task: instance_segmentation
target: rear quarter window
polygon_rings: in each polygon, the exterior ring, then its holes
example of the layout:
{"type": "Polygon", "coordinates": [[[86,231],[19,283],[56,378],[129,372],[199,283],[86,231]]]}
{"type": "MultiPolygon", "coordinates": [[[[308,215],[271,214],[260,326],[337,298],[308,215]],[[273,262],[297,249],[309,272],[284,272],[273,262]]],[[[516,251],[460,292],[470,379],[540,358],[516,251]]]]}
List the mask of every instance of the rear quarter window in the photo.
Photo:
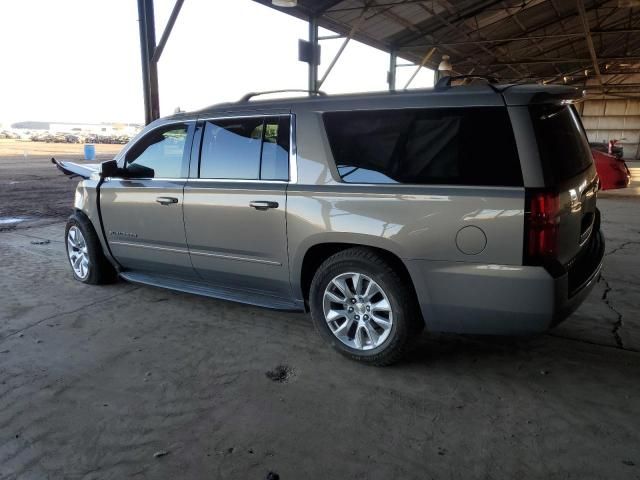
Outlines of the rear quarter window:
{"type": "Polygon", "coordinates": [[[572,106],[566,105],[533,105],[529,108],[545,179],[546,185],[555,185],[576,176],[590,167],[593,163],[592,153],[578,114],[572,106]]]}
{"type": "Polygon", "coordinates": [[[500,107],[475,107],[471,108],[451,108],[329,112],[323,114],[324,123],[337,169],[343,182],[350,183],[450,184],[496,186],[523,186],[522,174],[512,129],[506,108],[500,107]]]}

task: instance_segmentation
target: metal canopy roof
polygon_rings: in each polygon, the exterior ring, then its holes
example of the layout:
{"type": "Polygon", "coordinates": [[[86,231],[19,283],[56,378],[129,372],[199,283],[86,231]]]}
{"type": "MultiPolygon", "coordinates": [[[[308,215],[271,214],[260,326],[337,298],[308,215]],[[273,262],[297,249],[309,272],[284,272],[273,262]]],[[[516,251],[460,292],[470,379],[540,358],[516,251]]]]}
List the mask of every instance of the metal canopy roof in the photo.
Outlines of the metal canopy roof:
{"type": "Polygon", "coordinates": [[[286,8],[273,7],[271,0],[253,0],[305,20],[317,19],[318,25],[385,51],[394,52],[401,58],[435,69],[444,54],[449,55],[455,73],[490,75],[506,81],[539,81],[583,85],[593,93],[606,93],[621,96],[640,94],[640,0],[336,0],[298,0],[296,7],[286,8]]]}

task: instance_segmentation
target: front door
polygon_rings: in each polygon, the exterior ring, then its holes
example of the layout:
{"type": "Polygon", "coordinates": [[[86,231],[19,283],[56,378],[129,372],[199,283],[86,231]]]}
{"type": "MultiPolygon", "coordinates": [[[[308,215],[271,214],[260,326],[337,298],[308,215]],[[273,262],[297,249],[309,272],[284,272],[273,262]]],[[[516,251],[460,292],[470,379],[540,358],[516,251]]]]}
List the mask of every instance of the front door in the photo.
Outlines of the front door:
{"type": "Polygon", "coordinates": [[[125,269],[183,277],[194,277],[195,273],[192,268],[186,243],[183,216],[184,186],[188,175],[188,161],[194,125],[189,123],[180,123],[160,127],[151,131],[130,148],[126,155],[124,167],[126,172],[123,178],[109,178],[100,187],[100,206],[106,237],[113,255],[125,269]]]}
{"type": "Polygon", "coordinates": [[[187,239],[193,265],[200,276],[208,282],[222,287],[256,292],[284,298],[291,298],[288,267],[286,227],[286,188],[289,177],[289,116],[213,120],[204,122],[198,178],[190,179],[185,186],[184,208],[187,239]]]}

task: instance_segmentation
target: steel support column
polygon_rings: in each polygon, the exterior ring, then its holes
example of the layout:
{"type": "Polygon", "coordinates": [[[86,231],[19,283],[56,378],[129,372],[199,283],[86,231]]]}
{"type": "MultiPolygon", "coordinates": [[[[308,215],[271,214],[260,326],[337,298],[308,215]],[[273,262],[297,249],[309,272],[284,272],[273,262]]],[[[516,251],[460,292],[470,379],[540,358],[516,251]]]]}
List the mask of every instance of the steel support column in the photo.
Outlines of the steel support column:
{"type": "Polygon", "coordinates": [[[143,83],[144,104],[145,114],[145,124],[151,123],[155,119],[159,118],[159,93],[158,84],[157,63],[152,60],[156,48],[154,12],[153,0],[138,0],[139,28],[140,34],[141,56],[143,83]]]}
{"type": "Polygon", "coordinates": [[[389,68],[387,81],[388,85],[389,91],[395,91],[396,87],[396,81],[397,59],[397,54],[395,50],[391,50],[389,57],[389,68]]]}
{"type": "Polygon", "coordinates": [[[317,92],[319,88],[318,83],[318,59],[316,54],[318,47],[318,23],[316,17],[309,17],[309,41],[311,44],[311,49],[313,53],[313,58],[308,64],[308,90],[311,92],[317,92]]]}
{"type": "Polygon", "coordinates": [[[161,37],[159,45],[156,46],[156,38],[154,8],[153,0],[138,0],[139,27],[141,51],[141,56],[145,118],[145,124],[149,124],[160,117],[158,76],[157,65],[183,4],[185,0],[177,0],[161,37]]]}

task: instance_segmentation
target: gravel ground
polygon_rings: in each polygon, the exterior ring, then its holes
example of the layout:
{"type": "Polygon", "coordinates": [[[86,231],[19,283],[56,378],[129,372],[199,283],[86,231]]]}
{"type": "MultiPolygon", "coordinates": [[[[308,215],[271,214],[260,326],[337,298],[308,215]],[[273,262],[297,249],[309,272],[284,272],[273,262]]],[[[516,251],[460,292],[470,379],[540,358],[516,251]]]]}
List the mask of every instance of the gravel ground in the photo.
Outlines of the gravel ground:
{"type": "MultiPolygon", "coordinates": [[[[305,315],[272,311],[121,282],[100,288],[74,282],[64,255],[63,223],[38,202],[72,203],[72,181],[55,194],[39,181],[43,193],[28,199],[6,194],[7,170],[0,159],[0,193],[14,204],[25,202],[25,216],[41,208],[49,225],[27,222],[0,234],[0,479],[277,479],[530,479],[639,479],[640,475],[640,222],[638,198],[607,198],[599,201],[608,244],[604,278],[576,314],[548,334],[526,339],[424,336],[406,362],[387,369],[366,367],[342,358],[323,345],[305,315]]],[[[12,179],[30,175],[52,178],[39,159],[10,174],[12,179]]]]}

